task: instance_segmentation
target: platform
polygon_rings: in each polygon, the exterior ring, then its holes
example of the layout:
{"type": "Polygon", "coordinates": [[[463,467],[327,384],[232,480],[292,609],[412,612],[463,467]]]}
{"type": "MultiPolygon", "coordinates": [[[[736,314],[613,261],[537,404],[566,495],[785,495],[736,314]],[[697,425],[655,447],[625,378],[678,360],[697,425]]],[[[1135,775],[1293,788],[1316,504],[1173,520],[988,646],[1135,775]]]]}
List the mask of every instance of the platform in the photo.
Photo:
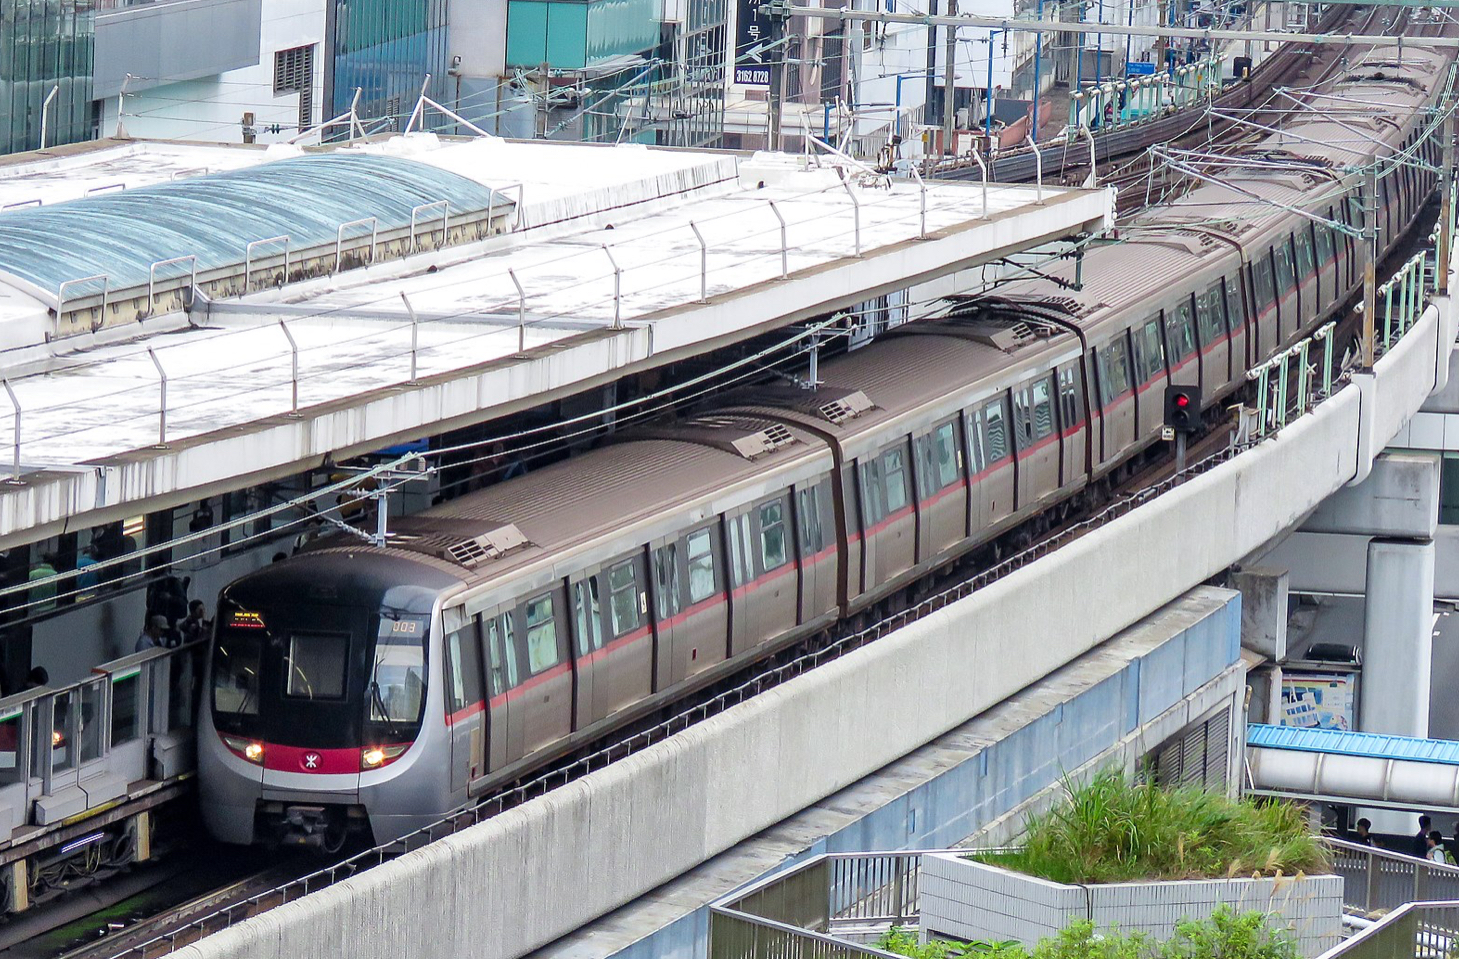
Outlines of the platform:
{"type": "MultiPolygon", "coordinates": [[[[105,522],[298,471],[302,467],[505,414],[856,304],[1056,238],[1104,229],[1112,222],[1113,198],[1109,191],[887,180],[852,164],[838,170],[825,159],[482,139],[456,142],[418,134],[332,152],[388,158],[398,168],[489,191],[477,238],[460,237],[454,210],[449,240],[419,251],[421,238],[444,234],[439,203],[422,202],[410,213],[410,243],[392,245],[384,214],[346,196],[328,197],[339,232],[335,269],[261,289],[267,226],[249,221],[223,254],[191,260],[185,244],[117,252],[121,238],[97,237],[98,260],[17,279],[19,265],[6,262],[7,217],[43,220],[61,202],[86,225],[88,205],[119,204],[131,190],[170,200],[183,183],[218,194],[216,178],[254,190],[250,176],[304,151],[106,141],[56,156],[25,155],[0,171],[0,311],[12,332],[0,360],[20,408],[20,482],[0,486],[0,543],[33,541],[69,526],[105,522]],[[167,280],[187,310],[164,311],[167,280]],[[30,343],[13,331],[53,326],[30,343]]],[[[0,463],[11,463],[16,437],[0,402],[0,463]]],[[[314,265],[335,244],[316,241],[314,265]]]]}

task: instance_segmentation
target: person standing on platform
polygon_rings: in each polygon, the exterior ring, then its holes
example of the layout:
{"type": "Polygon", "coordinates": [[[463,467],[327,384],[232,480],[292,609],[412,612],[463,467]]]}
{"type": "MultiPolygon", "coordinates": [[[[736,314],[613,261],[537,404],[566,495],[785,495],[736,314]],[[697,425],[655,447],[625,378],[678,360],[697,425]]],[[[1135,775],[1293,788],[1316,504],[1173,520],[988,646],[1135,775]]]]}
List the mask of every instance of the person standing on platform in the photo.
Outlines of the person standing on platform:
{"type": "Polygon", "coordinates": [[[1429,852],[1428,835],[1431,830],[1431,818],[1427,815],[1420,815],[1419,820],[1419,829],[1413,840],[1411,854],[1420,858],[1427,858],[1429,852]]]}
{"type": "Polygon", "coordinates": [[[1371,826],[1371,821],[1366,818],[1362,818],[1357,821],[1355,831],[1352,836],[1350,841],[1361,845],[1370,846],[1374,845],[1373,839],[1370,832],[1371,826]]]}

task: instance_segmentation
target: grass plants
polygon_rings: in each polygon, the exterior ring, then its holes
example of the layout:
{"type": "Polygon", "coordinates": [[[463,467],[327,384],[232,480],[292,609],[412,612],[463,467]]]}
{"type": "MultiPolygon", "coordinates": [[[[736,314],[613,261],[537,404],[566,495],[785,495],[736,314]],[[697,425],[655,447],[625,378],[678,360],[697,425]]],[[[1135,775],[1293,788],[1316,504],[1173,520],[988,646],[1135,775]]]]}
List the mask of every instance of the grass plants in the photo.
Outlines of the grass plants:
{"type": "Polygon", "coordinates": [[[1125,933],[1115,928],[1098,933],[1089,921],[1074,922],[1057,935],[1042,940],[1030,951],[1016,941],[966,943],[934,939],[920,944],[917,935],[895,926],[877,942],[877,948],[913,959],[1298,959],[1296,940],[1285,930],[1272,926],[1265,915],[1256,911],[1239,914],[1223,906],[1206,920],[1181,920],[1172,939],[1162,943],[1136,932],[1125,933]]]}
{"type": "Polygon", "coordinates": [[[1297,807],[1273,803],[1260,804],[1194,788],[1164,789],[1114,769],[1099,773],[1082,786],[1065,782],[1066,798],[1047,811],[1028,817],[1024,845],[1013,852],[974,854],[968,858],[1061,883],[1096,883],[1309,874],[1325,872],[1330,864],[1325,848],[1314,837],[1297,807]]]}

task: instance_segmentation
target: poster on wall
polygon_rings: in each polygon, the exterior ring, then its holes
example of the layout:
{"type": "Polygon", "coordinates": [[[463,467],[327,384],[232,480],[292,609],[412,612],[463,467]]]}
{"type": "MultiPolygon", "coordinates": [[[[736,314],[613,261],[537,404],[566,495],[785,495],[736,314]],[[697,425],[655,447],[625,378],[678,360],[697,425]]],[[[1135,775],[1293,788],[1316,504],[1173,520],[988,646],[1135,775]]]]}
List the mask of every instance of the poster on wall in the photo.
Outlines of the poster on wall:
{"type": "Polygon", "coordinates": [[[1282,681],[1282,725],[1327,729],[1352,730],[1355,724],[1355,674],[1315,673],[1311,674],[1284,674],[1282,681]]]}
{"type": "Polygon", "coordinates": [[[738,85],[757,86],[770,86],[769,52],[763,49],[771,33],[768,19],[760,15],[759,8],[765,0],[738,0],[733,82],[738,85]]]}

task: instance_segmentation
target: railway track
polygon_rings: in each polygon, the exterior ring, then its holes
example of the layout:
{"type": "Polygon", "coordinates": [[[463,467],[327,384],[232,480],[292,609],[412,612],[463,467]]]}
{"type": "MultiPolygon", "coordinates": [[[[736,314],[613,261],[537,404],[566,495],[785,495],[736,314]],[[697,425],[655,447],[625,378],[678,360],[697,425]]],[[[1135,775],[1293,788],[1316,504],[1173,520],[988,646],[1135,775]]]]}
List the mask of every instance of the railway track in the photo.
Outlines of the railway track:
{"type": "MultiPolygon", "coordinates": [[[[1096,136],[1093,149],[1100,184],[1118,187],[1120,215],[1130,214],[1176,185],[1147,152],[1156,143],[1184,149],[1206,148],[1214,152],[1235,149],[1258,135],[1249,128],[1226,119],[1217,119],[1204,105],[1096,136]]],[[[1353,44],[1337,45],[1290,44],[1267,59],[1258,69],[1251,83],[1231,85],[1213,100],[1215,110],[1266,126],[1282,116],[1280,88],[1316,84],[1343,66],[1353,44]]],[[[1318,24],[1318,32],[1340,34],[1369,34],[1377,24],[1395,33],[1406,28],[1411,10],[1405,7],[1355,7],[1333,5],[1318,24]]],[[[1065,184],[1083,183],[1090,171],[1090,143],[1082,138],[1074,143],[1063,141],[1043,151],[1042,163],[1046,179],[1065,184]]],[[[1020,182],[1035,179],[1038,163],[1032,151],[1025,149],[997,157],[990,166],[990,180],[1020,182]]],[[[980,179],[980,169],[972,166],[935,174],[946,179],[980,179]]]]}

